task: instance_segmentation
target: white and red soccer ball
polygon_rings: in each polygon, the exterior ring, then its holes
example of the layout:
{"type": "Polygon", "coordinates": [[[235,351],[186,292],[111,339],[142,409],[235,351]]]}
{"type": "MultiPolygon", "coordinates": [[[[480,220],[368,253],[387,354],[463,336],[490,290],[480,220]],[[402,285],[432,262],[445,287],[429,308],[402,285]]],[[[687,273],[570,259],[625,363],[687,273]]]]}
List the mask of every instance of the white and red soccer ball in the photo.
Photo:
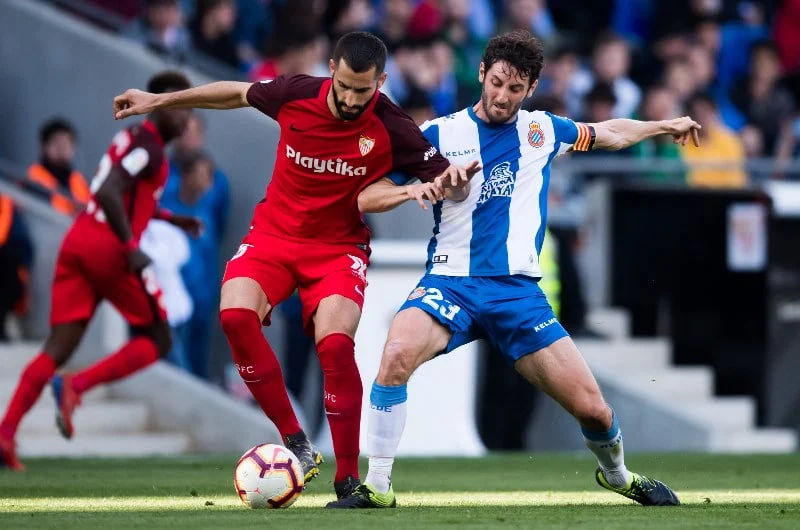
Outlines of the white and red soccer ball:
{"type": "Polygon", "coordinates": [[[249,449],[237,462],[234,472],[234,486],[243,503],[250,508],[286,508],[294,503],[304,489],[304,474],[297,458],[292,452],[283,446],[272,444],[262,444],[249,449]]]}

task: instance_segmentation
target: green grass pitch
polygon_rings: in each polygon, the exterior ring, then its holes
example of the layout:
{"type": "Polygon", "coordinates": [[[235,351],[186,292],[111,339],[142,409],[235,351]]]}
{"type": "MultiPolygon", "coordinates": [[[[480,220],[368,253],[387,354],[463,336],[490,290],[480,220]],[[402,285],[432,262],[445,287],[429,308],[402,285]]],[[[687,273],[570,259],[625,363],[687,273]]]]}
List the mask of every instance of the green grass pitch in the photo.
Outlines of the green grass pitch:
{"type": "Polygon", "coordinates": [[[321,509],[332,497],[333,462],[325,463],[319,476],[291,508],[284,510],[247,510],[233,491],[231,472],[237,456],[124,459],[27,459],[28,471],[23,474],[0,472],[0,528],[161,528],[178,529],[263,527],[268,528],[525,528],[752,528],[757,529],[800,528],[800,454],[774,455],[629,454],[628,467],[667,482],[676,490],[684,505],[676,508],[644,508],[597,487],[592,476],[595,466],[590,456],[542,453],[498,455],[473,459],[438,458],[397,460],[393,477],[399,505],[396,510],[332,511],[321,509]]]}

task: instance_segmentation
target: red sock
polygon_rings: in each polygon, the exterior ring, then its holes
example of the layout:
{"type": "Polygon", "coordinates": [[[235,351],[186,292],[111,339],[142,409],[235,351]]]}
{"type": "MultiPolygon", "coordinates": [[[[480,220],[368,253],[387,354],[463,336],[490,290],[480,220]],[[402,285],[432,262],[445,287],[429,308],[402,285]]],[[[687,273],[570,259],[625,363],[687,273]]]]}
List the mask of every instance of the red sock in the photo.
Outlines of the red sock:
{"type": "Polygon", "coordinates": [[[26,367],[21,375],[19,382],[10,402],[6,413],[0,425],[0,436],[9,439],[13,439],[21,419],[35,403],[40,395],[42,390],[54,373],[56,367],[51,357],[42,352],[37,355],[26,367]]]}
{"type": "Polygon", "coordinates": [[[350,475],[359,478],[358,466],[360,425],[362,405],[362,383],[354,355],[354,342],[348,335],[341,333],[333,333],[325,337],[317,344],[317,348],[320,364],[324,374],[324,404],[331,432],[337,467],[334,481],[339,481],[350,475]]]}
{"type": "Polygon", "coordinates": [[[125,377],[157,361],[159,356],[156,345],[150,337],[139,336],[132,339],[116,352],[75,374],[72,379],[72,385],[74,390],[79,393],[83,393],[99,384],[111,382],[125,377]]]}
{"type": "Polygon", "coordinates": [[[257,313],[249,309],[231,308],[220,311],[220,321],[232,351],[232,356],[241,377],[247,385],[253,396],[270,420],[275,424],[283,440],[289,435],[297,434],[301,429],[288,396],[280,365],[273,351],[262,333],[262,325],[257,313]]]}

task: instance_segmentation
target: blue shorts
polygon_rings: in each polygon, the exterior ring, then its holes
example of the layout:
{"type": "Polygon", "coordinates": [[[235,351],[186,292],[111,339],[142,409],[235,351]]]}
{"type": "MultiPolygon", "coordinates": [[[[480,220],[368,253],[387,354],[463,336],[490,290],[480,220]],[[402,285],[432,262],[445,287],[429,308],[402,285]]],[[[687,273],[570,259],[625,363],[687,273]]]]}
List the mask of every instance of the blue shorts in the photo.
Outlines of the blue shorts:
{"type": "Polygon", "coordinates": [[[423,310],[452,332],[452,337],[443,353],[447,353],[460,346],[481,338],[487,339],[500,351],[507,362],[512,365],[520,358],[550,345],[568,334],[558,321],[536,279],[521,275],[494,277],[463,277],[432,275],[425,275],[407,298],[400,311],[413,307],[423,310]]]}

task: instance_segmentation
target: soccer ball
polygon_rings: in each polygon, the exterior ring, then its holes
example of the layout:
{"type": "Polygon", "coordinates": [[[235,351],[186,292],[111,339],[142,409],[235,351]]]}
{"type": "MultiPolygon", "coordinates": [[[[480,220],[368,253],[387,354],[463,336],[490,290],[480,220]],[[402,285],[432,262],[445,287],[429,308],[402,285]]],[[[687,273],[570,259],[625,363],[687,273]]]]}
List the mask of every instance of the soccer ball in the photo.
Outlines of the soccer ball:
{"type": "Polygon", "coordinates": [[[302,492],[304,484],[304,474],[297,458],[292,452],[283,446],[272,444],[263,444],[254,447],[247,451],[237,462],[234,473],[234,486],[243,503],[250,508],[286,508],[293,504],[302,492]]]}

